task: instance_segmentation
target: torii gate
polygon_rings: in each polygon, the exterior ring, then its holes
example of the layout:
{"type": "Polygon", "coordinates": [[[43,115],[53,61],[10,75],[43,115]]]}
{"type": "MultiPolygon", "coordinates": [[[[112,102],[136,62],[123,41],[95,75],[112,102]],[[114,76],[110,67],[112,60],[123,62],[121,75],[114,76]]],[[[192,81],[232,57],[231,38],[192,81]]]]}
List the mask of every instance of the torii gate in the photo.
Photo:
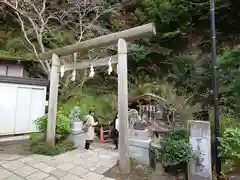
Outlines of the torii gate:
{"type": "MultiPolygon", "coordinates": [[[[59,48],[40,54],[40,59],[48,59],[52,58],[52,63],[50,79],[50,89],[48,111],[47,138],[47,143],[52,146],[56,145],[55,144],[56,114],[57,110],[58,89],[60,68],[61,64],[60,63],[59,56],[64,56],[76,53],[77,52],[86,52],[87,50],[115,44],[117,43],[118,47],[118,54],[112,57],[101,58],[101,59],[92,61],[95,67],[107,65],[110,58],[112,63],[118,63],[118,103],[119,123],[120,121],[119,130],[119,155],[120,153],[119,161],[120,169],[124,172],[128,173],[130,170],[129,152],[128,131],[128,97],[127,54],[127,44],[125,40],[135,40],[156,35],[155,27],[153,23],[148,24],[111,34],[102,36],[74,44],[59,48]]],[[[64,64],[64,69],[68,70],[79,69],[84,69],[89,67],[89,60],[87,60],[72,64],[64,64]]]]}

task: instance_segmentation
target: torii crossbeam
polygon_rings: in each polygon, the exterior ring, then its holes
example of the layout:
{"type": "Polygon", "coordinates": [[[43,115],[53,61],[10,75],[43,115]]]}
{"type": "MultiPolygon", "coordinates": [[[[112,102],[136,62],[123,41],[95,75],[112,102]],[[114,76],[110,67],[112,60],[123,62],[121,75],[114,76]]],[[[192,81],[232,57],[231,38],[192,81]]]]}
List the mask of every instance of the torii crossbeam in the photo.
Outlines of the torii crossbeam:
{"type": "MultiPolygon", "coordinates": [[[[115,44],[118,44],[118,55],[113,57],[113,63],[118,63],[118,99],[119,131],[119,155],[120,153],[119,161],[120,169],[127,174],[130,170],[129,152],[128,131],[128,91],[127,58],[127,44],[125,40],[136,40],[156,35],[155,27],[153,23],[148,24],[119,32],[99,37],[81,42],[71,45],[60,48],[55,49],[45,53],[40,54],[40,58],[43,60],[52,58],[52,65],[50,81],[50,90],[49,99],[48,116],[47,139],[47,144],[54,146],[55,144],[55,135],[56,121],[57,103],[58,87],[59,79],[60,65],[59,56],[64,56],[73,54],[77,52],[85,53],[89,50],[94,48],[98,48],[115,44]]],[[[84,61],[79,63],[71,64],[66,64],[65,67],[67,70],[74,69],[82,69],[88,65],[90,61],[84,61]]],[[[93,61],[93,63],[96,62],[97,66],[103,66],[108,64],[108,60],[103,58],[102,61],[93,61]]]]}
{"type": "Polygon", "coordinates": [[[113,44],[117,44],[118,39],[123,38],[121,39],[130,40],[137,40],[141,38],[149,37],[156,34],[155,27],[153,23],[149,23],[141,26],[118,32],[107,35],[102,36],[88,40],[76,43],[77,44],[70,45],[52,50],[51,51],[40,54],[40,59],[50,59],[52,56],[52,54],[56,54],[59,56],[64,56],[75,53],[76,52],[86,52],[89,50],[96,48],[113,45],[113,44]]]}

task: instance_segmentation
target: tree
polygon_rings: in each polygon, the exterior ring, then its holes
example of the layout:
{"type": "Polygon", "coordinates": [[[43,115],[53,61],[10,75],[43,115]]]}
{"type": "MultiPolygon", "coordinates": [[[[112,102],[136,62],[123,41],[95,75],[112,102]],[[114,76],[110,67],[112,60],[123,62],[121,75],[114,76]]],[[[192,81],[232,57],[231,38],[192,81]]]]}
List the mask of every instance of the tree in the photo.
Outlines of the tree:
{"type": "MultiPolygon", "coordinates": [[[[51,62],[48,60],[44,60],[40,59],[39,54],[54,48],[63,46],[78,42],[112,32],[106,28],[107,24],[108,15],[116,9],[120,5],[115,3],[107,3],[107,1],[101,0],[84,0],[86,1],[79,0],[59,1],[37,0],[33,1],[29,0],[4,0],[3,3],[11,8],[12,11],[8,11],[19,23],[29,51],[33,53],[34,57],[40,64],[46,75],[49,76],[51,62]]],[[[59,90],[60,94],[59,98],[64,101],[73,96],[76,90],[80,90],[88,79],[87,69],[85,69],[76,73],[76,78],[75,82],[71,81],[72,73],[68,71],[64,75],[60,82],[60,86],[59,90]]],[[[90,50],[86,56],[77,53],[77,60],[85,59],[89,59],[89,63],[94,58],[102,56],[108,56],[109,53],[107,49],[102,49],[98,50],[90,50]]],[[[61,58],[62,63],[73,63],[73,56],[67,56],[61,58]]]]}
{"type": "Polygon", "coordinates": [[[16,17],[19,22],[21,26],[21,29],[25,39],[28,43],[33,51],[34,55],[41,64],[44,71],[47,75],[50,71],[50,65],[48,61],[44,61],[40,60],[39,56],[39,52],[45,52],[45,48],[43,42],[43,36],[45,32],[46,27],[51,16],[47,16],[46,13],[46,0],[44,0],[41,2],[35,3],[31,1],[10,1],[4,0],[3,3],[10,7],[15,11],[16,17]],[[37,47],[31,40],[30,35],[29,35],[31,31],[33,31],[37,41],[37,47]],[[25,22],[28,21],[28,23],[25,22]]]}
{"type": "Polygon", "coordinates": [[[59,1],[35,0],[37,1],[25,0],[3,0],[3,4],[7,5],[13,10],[12,14],[20,24],[22,32],[27,43],[34,55],[37,61],[39,61],[45,73],[48,75],[50,71],[50,61],[42,60],[40,59],[39,54],[44,52],[51,48],[54,48],[78,41],[81,41],[90,37],[95,36],[99,33],[107,33],[106,29],[102,26],[100,26],[101,21],[100,19],[103,15],[108,13],[112,11],[115,7],[113,7],[103,1],[99,1],[95,0],[91,1],[86,0],[84,1],[79,0],[59,1]]]}

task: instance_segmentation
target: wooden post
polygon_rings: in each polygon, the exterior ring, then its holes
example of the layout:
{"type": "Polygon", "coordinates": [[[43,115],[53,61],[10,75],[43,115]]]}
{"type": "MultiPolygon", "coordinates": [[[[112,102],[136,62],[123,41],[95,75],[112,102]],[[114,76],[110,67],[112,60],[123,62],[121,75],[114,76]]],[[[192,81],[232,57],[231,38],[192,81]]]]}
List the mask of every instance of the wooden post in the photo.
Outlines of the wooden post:
{"type": "Polygon", "coordinates": [[[47,133],[47,138],[46,140],[49,145],[53,147],[54,145],[55,147],[55,140],[56,122],[57,105],[58,95],[58,89],[59,79],[60,63],[59,58],[56,54],[52,54],[52,63],[50,79],[50,90],[49,97],[48,114],[47,133]]]}
{"type": "Polygon", "coordinates": [[[129,147],[128,128],[128,80],[127,73],[128,75],[127,68],[127,44],[125,40],[123,39],[119,39],[118,42],[118,104],[119,132],[119,155],[120,153],[119,161],[120,169],[125,173],[129,173],[130,171],[129,147]]]}

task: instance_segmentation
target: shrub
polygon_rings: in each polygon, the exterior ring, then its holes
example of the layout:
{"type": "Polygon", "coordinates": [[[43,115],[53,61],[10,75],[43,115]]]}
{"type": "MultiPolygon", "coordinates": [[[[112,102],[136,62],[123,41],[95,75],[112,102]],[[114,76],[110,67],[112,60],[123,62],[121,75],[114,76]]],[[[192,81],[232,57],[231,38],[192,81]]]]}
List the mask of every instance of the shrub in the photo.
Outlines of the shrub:
{"type": "MultiPolygon", "coordinates": [[[[233,126],[233,128],[237,127],[240,128],[240,122],[239,124],[240,120],[238,118],[234,117],[224,114],[222,114],[220,118],[220,135],[221,137],[227,128],[232,128],[233,126]]],[[[213,110],[210,110],[210,115],[211,125],[212,139],[215,139],[213,138],[214,136],[214,114],[213,110]]]]}
{"type": "Polygon", "coordinates": [[[182,129],[177,129],[173,130],[173,132],[171,132],[167,135],[167,139],[176,140],[176,141],[180,140],[184,140],[188,141],[188,135],[186,130],[182,129]]]}
{"type": "Polygon", "coordinates": [[[232,128],[227,128],[223,133],[222,137],[220,138],[221,146],[221,156],[224,162],[224,169],[228,169],[228,171],[229,171],[233,170],[234,166],[240,162],[240,155],[239,151],[240,147],[240,128],[236,128],[230,127],[232,128]]]}
{"type": "MultiPolygon", "coordinates": [[[[230,171],[234,170],[234,166],[237,164],[239,164],[240,163],[235,161],[240,161],[240,158],[236,156],[237,154],[238,149],[240,146],[235,146],[237,145],[236,143],[240,141],[238,131],[240,131],[240,128],[239,119],[235,117],[224,114],[221,116],[220,127],[220,136],[221,150],[220,154],[223,164],[223,171],[224,173],[228,173],[230,171]]],[[[211,115],[210,118],[212,122],[211,124],[212,140],[213,142],[214,140],[214,123],[213,112],[211,112],[210,115],[211,115]]]]}
{"type": "Polygon", "coordinates": [[[48,146],[44,140],[44,135],[40,133],[41,134],[35,134],[31,135],[30,140],[30,151],[36,154],[49,155],[51,156],[63,153],[68,151],[76,149],[75,148],[74,144],[72,141],[68,140],[59,141],[56,145],[57,146],[53,147],[48,146]]]}
{"type": "MultiPolygon", "coordinates": [[[[67,117],[62,109],[61,109],[57,112],[56,123],[56,140],[59,141],[65,139],[70,132],[71,132],[71,128],[70,123],[68,117],[67,117]]],[[[47,130],[47,125],[48,117],[46,115],[41,117],[36,120],[35,121],[37,128],[39,131],[45,134],[47,130]]]]}
{"type": "Polygon", "coordinates": [[[181,165],[185,165],[190,159],[194,157],[194,154],[192,150],[191,146],[188,141],[187,137],[187,133],[183,130],[174,130],[173,132],[168,135],[167,136],[161,143],[161,148],[158,149],[154,152],[156,152],[157,160],[161,161],[161,162],[169,167],[177,166],[181,165]]]}

